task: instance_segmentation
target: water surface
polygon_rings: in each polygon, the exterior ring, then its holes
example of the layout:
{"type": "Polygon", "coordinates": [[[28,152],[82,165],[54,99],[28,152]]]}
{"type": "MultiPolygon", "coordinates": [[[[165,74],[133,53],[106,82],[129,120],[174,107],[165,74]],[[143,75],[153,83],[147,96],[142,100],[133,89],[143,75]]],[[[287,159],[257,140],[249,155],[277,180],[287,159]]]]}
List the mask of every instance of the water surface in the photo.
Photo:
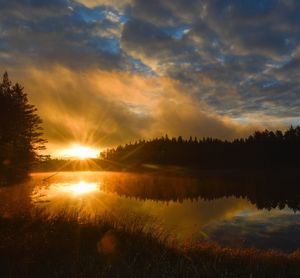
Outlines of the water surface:
{"type": "Polygon", "coordinates": [[[137,217],[145,220],[145,225],[158,225],[164,230],[180,241],[214,241],[226,246],[247,247],[255,247],[265,249],[277,249],[289,252],[300,248],[299,196],[297,186],[280,192],[277,185],[268,188],[262,184],[260,179],[249,180],[233,179],[202,179],[194,177],[149,174],[116,173],[108,172],[63,172],[53,176],[51,173],[32,174],[31,179],[24,184],[0,189],[0,195],[1,199],[0,212],[4,217],[13,217],[15,214],[29,212],[36,209],[41,209],[48,215],[53,216],[62,214],[66,217],[74,216],[91,222],[96,217],[109,214],[117,218],[128,218],[137,217]]]}

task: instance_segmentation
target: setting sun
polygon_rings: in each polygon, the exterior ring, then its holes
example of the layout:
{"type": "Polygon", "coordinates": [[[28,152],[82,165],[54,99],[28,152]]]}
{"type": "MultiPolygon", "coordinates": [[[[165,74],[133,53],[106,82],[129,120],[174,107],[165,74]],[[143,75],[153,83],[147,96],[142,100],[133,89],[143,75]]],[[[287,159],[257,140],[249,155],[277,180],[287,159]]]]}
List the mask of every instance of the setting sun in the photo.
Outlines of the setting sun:
{"type": "Polygon", "coordinates": [[[58,153],[60,157],[61,156],[67,158],[73,158],[82,160],[90,158],[97,158],[99,155],[99,150],[89,147],[75,144],[77,145],[72,145],[70,148],[63,150],[58,153]]]}

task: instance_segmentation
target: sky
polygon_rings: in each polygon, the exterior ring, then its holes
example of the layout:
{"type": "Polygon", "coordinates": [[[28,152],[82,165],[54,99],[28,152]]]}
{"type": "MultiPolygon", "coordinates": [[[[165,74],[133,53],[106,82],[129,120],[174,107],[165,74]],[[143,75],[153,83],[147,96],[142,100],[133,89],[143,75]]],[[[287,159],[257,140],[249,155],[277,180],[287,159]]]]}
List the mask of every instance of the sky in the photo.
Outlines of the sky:
{"type": "Polygon", "coordinates": [[[31,103],[35,104],[43,121],[45,137],[48,141],[48,150],[51,154],[69,144],[75,143],[102,148],[111,147],[139,139],[161,136],[207,136],[229,139],[247,135],[255,129],[276,129],[298,124],[300,117],[300,0],[165,0],[0,0],[0,72],[8,71],[10,79],[23,85],[31,103]]]}

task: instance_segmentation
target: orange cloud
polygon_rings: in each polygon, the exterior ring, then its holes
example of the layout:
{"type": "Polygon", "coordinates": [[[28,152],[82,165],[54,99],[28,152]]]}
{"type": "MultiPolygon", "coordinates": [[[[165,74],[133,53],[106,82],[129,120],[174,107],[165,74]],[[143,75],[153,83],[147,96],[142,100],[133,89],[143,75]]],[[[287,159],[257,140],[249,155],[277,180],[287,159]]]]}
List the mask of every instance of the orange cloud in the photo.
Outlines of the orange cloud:
{"type": "Polygon", "coordinates": [[[148,76],[118,71],[107,71],[96,69],[91,69],[84,71],[75,71],[59,65],[46,68],[29,67],[24,71],[13,71],[13,80],[18,80],[25,88],[29,95],[30,101],[38,107],[40,115],[44,121],[45,136],[49,141],[50,153],[72,142],[102,148],[113,146],[142,138],[149,138],[168,134],[172,136],[211,136],[223,138],[232,138],[241,132],[241,125],[237,125],[230,118],[222,117],[217,115],[188,92],[180,82],[168,77],[156,76],[148,76]]]}
{"type": "Polygon", "coordinates": [[[115,7],[122,7],[127,5],[133,2],[132,0],[77,0],[77,2],[81,3],[88,7],[94,7],[102,5],[109,5],[115,7]]]}

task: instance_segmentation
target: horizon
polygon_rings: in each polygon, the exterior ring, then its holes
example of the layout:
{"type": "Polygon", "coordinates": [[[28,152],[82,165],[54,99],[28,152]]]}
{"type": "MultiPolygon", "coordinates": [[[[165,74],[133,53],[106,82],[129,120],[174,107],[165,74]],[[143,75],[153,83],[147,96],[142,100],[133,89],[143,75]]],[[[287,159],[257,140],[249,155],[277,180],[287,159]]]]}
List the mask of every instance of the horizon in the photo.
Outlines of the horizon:
{"type": "MultiPolygon", "coordinates": [[[[187,138],[182,136],[174,137],[170,137],[167,135],[160,137],[136,140],[132,141],[112,147],[103,149],[91,148],[91,147],[78,144],[73,144],[68,147],[58,151],[53,155],[46,155],[45,159],[79,161],[92,160],[94,159],[99,160],[107,160],[107,158],[112,153],[122,152],[122,148],[128,154],[124,157],[133,155],[140,150],[142,145],[146,146],[156,142],[164,143],[164,151],[166,151],[166,146],[172,144],[173,142],[179,144],[184,143],[185,146],[189,145],[193,147],[200,145],[208,144],[217,146],[221,144],[224,146],[233,145],[231,146],[237,145],[241,146],[241,144],[246,145],[256,145],[256,148],[261,145],[265,147],[274,147],[274,142],[277,149],[280,143],[283,148],[290,145],[293,146],[293,143],[299,142],[300,130],[300,125],[294,126],[291,125],[287,130],[270,130],[266,129],[262,130],[258,130],[246,136],[232,139],[233,140],[222,139],[214,137],[204,137],[200,138],[191,136],[187,138]],[[131,146],[135,147],[134,152],[131,146]]],[[[154,154],[161,151],[157,149],[151,150],[154,154]]],[[[247,148],[243,151],[247,152],[247,148]]],[[[191,150],[185,150],[189,152],[191,150]]],[[[232,148],[231,152],[234,151],[232,148]]]]}

